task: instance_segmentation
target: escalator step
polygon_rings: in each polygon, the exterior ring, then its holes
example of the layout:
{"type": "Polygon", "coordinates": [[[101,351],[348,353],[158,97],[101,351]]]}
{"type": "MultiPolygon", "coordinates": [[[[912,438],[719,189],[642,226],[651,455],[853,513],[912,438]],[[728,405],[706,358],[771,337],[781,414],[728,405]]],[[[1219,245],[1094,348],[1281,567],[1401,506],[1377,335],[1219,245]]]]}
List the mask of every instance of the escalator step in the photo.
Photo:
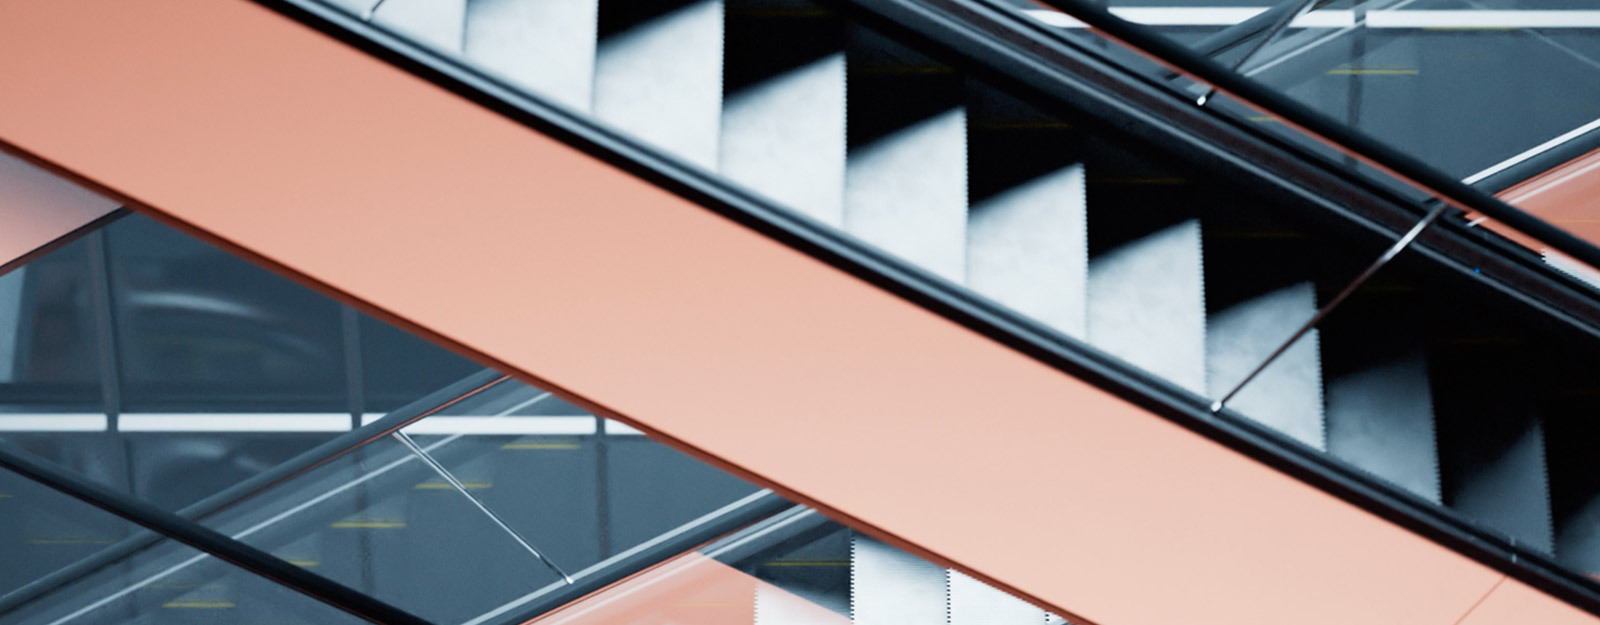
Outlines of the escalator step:
{"type": "Polygon", "coordinates": [[[976,291],[1076,338],[1086,338],[1086,301],[1088,276],[1087,219],[1084,166],[1076,163],[984,200],[971,208],[967,248],[967,284],[976,291]]]}
{"type": "Polygon", "coordinates": [[[722,100],[723,28],[723,4],[721,0],[702,0],[636,25],[601,41],[597,50],[594,84],[594,114],[613,126],[707,170],[716,170],[722,100]]]}
{"type": "Polygon", "coordinates": [[[1091,344],[1195,393],[1206,393],[1205,320],[1200,221],[1191,219],[1125,244],[1090,260],[1088,278],[1088,334],[1091,344]]]}
{"type": "Polygon", "coordinates": [[[599,0],[471,0],[467,6],[465,30],[465,54],[490,70],[535,92],[579,111],[586,112],[591,109],[599,0]]]}
{"type": "Polygon", "coordinates": [[[1425,355],[1418,345],[1403,348],[1393,357],[1370,363],[1360,369],[1330,378],[1327,387],[1328,449],[1333,455],[1431,502],[1442,502],[1432,400],[1425,355]]]}
{"type": "Polygon", "coordinates": [[[952,570],[948,572],[949,596],[949,608],[948,625],[1045,625],[1047,617],[1044,611],[1022,600],[957,571],[952,570]]]}
{"type": "Polygon", "coordinates": [[[946,570],[937,565],[864,536],[852,536],[851,580],[852,621],[857,625],[909,625],[945,622],[947,605],[946,570]]]}
{"type": "MultiPolygon", "coordinates": [[[[1308,281],[1259,296],[1212,315],[1206,329],[1208,376],[1211,398],[1223,397],[1317,312],[1315,286],[1308,281]]],[[[1229,408],[1317,449],[1325,449],[1320,353],[1317,329],[1313,329],[1297,341],[1229,402],[1229,408]]]]}
{"type": "Polygon", "coordinates": [[[836,53],[730,95],[723,111],[721,146],[721,170],[724,175],[780,203],[836,228],[844,224],[844,193],[846,162],[845,59],[843,53],[836,53]]]}
{"type": "Polygon", "coordinates": [[[965,281],[967,208],[965,112],[956,107],[850,151],[846,177],[845,230],[943,278],[959,283],[965,281]]]}

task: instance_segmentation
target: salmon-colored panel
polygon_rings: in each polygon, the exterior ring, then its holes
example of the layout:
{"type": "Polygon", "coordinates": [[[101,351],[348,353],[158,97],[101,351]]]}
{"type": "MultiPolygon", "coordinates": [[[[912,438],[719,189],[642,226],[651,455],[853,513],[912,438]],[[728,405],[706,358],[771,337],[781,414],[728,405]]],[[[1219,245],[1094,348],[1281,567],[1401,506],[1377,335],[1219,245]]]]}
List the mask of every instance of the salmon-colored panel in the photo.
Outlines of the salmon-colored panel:
{"type": "Polygon", "coordinates": [[[763,602],[780,603],[787,622],[803,622],[815,625],[849,625],[849,619],[708,557],[690,552],[531,621],[540,625],[752,625],[757,609],[757,596],[763,602]]]}
{"type": "Polygon", "coordinates": [[[567,391],[700,454],[869,527],[915,551],[1101,625],[1451,624],[1500,577],[1485,567],[1084,383],[243,0],[11,1],[0,5],[0,138],[171,216],[567,391]]]}
{"type": "Polygon", "coordinates": [[[1537,216],[1592,243],[1600,244],[1600,151],[1594,151],[1534,177],[1500,193],[1499,197],[1508,203],[1537,216]]]}
{"type": "Polygon", "coordinates": [[[1460,625],[1593,625],[1600,624],[1600,618],[1564,603],[1550,601],[1547,595],[1519,581],[1507,579],[1486,596],[1483,601],[1461,620],[1460,625]]]}
{"type": "Polygon", "coordinates": [[[16,157],[0,153],[0,266],[4,266],[107,214],[118,207],[116,203],[51,174],[16,157]]]}

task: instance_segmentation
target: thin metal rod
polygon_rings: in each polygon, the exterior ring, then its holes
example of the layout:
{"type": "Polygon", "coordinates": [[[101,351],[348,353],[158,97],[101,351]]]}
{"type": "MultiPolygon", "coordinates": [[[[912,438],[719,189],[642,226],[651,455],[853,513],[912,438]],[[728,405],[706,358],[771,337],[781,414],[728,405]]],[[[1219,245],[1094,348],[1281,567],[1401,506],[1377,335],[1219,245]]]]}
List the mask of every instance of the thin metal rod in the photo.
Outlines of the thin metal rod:
{"type": "Polygon", "coordinates": [[[1212,413],[1217,413],[1248,384],[1345,300],[1357,289],[1413,242],[1422,232],[1436,221],[1450,207],[1447,203],[1439,202],[1427,215],[1399,239],[1328,303],[1319,309],[1316,314],[1300,327],[1262,362],[1226,394],[1212,404],[1210,408],[1212,413]]]}
{"type": "Polygon", "coordinates": [[[363,22],[370,22],[373,18],[377,10],[384,4],[385,0],[375,0],[363,13],[361,17],[363,22]]]}
{"type": "MultiPolygon", "coordinates": [[[[1294,20],[1307,11],[1318,0],[1286,0],[1279,6],[1288,8],[1280,9],[1280,13],[1276,17],[1231,65],[1230,69],[1237,71],[1294,20]]],[[[1197,105],[1204,106],[1216,92],[1215,87],[1209,87],[1206,91],[1197,101],[1197,105]]]]}
{"type": "Polygon", "coordinates": [[[402,431],[397,430],[391,435],[430,467],[458,493],[465,498],[485,516],[506,533],[537,559],[558,575],[570,586],[575,581],[554,562],[543,554],[519,533],[505,522],[495,513],[467,490],[464,484],[457,479],[452,473],[402,431]]]}
{"type": "Polygon", "coordinates": [[[364,620],[379,625],[429,625],[426,621],[388,604],[295,566],[266,552],[228,537],[209,528],[143,502],[86,481],[41,461],[31,459],[7,449],[8,445],[0,444],[0,466],[61,493],[195,549],[364,620]]]}

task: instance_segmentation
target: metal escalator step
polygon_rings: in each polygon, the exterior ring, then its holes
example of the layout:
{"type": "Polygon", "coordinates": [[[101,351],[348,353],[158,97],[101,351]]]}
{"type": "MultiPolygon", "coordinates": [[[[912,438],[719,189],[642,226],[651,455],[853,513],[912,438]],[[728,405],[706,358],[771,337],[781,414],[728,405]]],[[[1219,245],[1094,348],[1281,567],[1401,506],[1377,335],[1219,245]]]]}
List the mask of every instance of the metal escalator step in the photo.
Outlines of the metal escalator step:
{"type": "Polygon", "coordinates": [[[761,583],[756,587],[754,625],[850,625],[850,619],[802,597],[771,584],[761,583]]]}
{"type": "Polygon", "coordinates": [[[845,58],[841,52],[818,60],[730,95],[723,109],[721,140],[721,172],[726,176],[786,206],[837,228],[844,224],[844,193],[846,158],[845,123],[845,58]]]}
{"type": "Polygon", "coordinates": [[[591,110],[599,0],[473,0],[467,4],[465,27],[465,55],[484,67],[533,91],[579,111],[591,110]]]}
{"type": "Polygon", "coordinates": [[[967,255],[967,284],[976,291],[1076,338],[1086,338],[1087,310],[1088,252],[1084,165],[1074,164],[1030,181],[972,206],[968,224],[967,255]]]}
{"type": "Polygon", "coordinates": [[[717,167],[722,96],[723,31],[723,4],[721,0],[704,0],[661,15],[599,42],[594,83],[594,113],[600,120],[710,171],[717,167]]]}
{"type": "Polygon", "coordinates": [[[856,625],[922,625],[945,622],[947,606],[946,569],[865,536],[853,535],[852,540],[851,579],[852,622],[856,625]]]}
{"type": "Polygon", "coordinates": [[[1452,497],[1451,506],[1470,518],[1479,520],[1508,534],[1522,544],[1547,554],[1554,553],[1554,540],[1551,516],[1551,501],[1547,476],[1543,427],[1537,418],[1530,416],[1525,419],[1520,432],[1507,447],[1494,454],[1467,476],[1452,497]]]}
{"type": "Polygon", "coordinates": [[[1003,591],[997,589],[958,571],[950,570],[948,574],[949,594],[948,625],[1046,625],[1047,617],[1044,611],[1003,591]]]}
{"type": "Polygon", "coordinates": [[[1331,454],[1429,501],[1442,502],[1433,405],[1426,357],[1420,345],[1400,346],[1396,355],[1371,363],[1360,369],[1330,378],[1327,387],[1327,448],[1331,454]]]}
{"type": "MultiPolygon", "coordinates": [[[[1208,377],[1211,398],[1219,398],[1226,394],[1317,312],[1315,286],[1308,281],[1273,291],[1233,306],[1210,316],[1206,330],[1208,377]]],[[[1319,450],[1326,450],[1323,414],[1321,368],[1318,331],[1314,329],[1301,337],[1229,402],[1229,408],[1319,450]]]]}
{"type": "Polygon", "coordinates": [[[954,108],[902,129],[852,151],[848,157],[845,190],[845,230],[941,277],[960,283],[965,280],[967,206],[965,114],[963,108],[954,108]]]}
{"type": "Polygon", "coordinates": [[[453,53],[462,52],[466,17],[466,0],[385,0],[373,14],[372,21],[442,50],[453,53]]]}
{"type": "Polygon", "coordinates": [[[1122,245],[1090,260],[1088,272],[1088,342],[1138,367],[1196,393],[1206,393],[1205,318],[1200,221],[1191,219],[1122,245]]]}

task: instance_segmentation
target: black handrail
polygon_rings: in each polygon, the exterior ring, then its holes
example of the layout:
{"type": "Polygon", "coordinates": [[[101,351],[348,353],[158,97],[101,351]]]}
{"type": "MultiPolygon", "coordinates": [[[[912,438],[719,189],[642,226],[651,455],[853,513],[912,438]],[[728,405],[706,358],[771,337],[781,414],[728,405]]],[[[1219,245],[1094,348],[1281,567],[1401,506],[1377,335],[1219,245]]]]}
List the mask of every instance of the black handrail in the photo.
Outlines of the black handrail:
{"type": "Polygon", "coordinates": [[[1476,211],[1509,226],[1593,267],[1600,268],[1600,248],[1536,217],[1515,208],[1484,191],[1462,182],[1412,157],[1385,145],[1276,91],[1141,26],[1117,17],[1104,8],[1085,0],[1033,0],[1044,6],[1059,10],[1131,48],[1155,58],[1249,105],[1256,107],[1298,127],[1309,135],[1360,159],[1460,208],[1476,211]]]}
{"type": "MultiPolygon", "coordinates": [[[[198,521],[247,500],[264,491],[326,463],[448,405],[506,379],[506,375],[486,369],[440,389],[389,413],[375,422],[338,436],[298,455],[293,458],[179,510],[176,516],[191,521],[198,521]]],[[[90,575],[162,540],[160,536],[148,533],[139,533],[112,544],[70,565],[35,580],[0,597],[0,616],[9,613],[58,588],[90,575]]]]}
{"type": "Polygon", "coordinates": [[[265,552],[235,540],[187,519],[92,483],[52,466],[46,461],[26,457],[24,452],[12,451],[9,445],[0,442],[0,466],[71,497],[205,553],[369,622],[381,625],[429,625],[426,621],[379,600],[307,571],[265,552]]]}

